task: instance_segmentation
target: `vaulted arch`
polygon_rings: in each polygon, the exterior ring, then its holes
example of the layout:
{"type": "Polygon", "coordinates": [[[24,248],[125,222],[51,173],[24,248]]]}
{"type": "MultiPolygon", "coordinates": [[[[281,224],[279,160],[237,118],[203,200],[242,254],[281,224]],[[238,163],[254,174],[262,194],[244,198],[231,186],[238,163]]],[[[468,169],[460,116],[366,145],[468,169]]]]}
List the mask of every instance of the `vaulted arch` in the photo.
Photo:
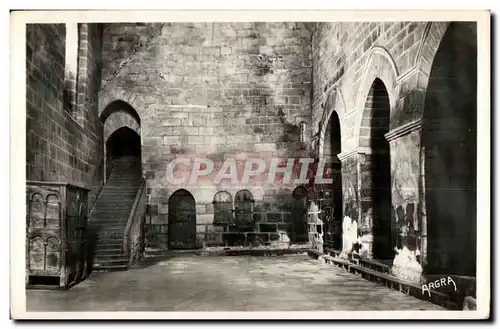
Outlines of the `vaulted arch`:
{"type": "Polygon", "coordinates": [[[104,124],[110,115],[115,112],[122,112],[126,113],[134,118],[139,126],[140,126],[141,120],[139,115],[137,111],[128,103],[122,100],[116,100],[109,103],[100,114],[100,121],[104,124]]]}
{"type": "Polygon", "coordinates": [[[388,102],[390,112],[395,106],[397,97],[396,86],[399,73],[392,57],[386,49],[378,46],[377,47],[373,47],[368,57],[357,95],[356,100],[356,119],[355,128],[357,132],[358,141],[357,144],[358,147],[363,147],[362,143],[363,137],[361,133],[362,128],[366,127],[368,121],[370,120],[365,105],[370,93],[373,92],[373,82],[377,79],[381,81],[386,89],[388,102]]]}

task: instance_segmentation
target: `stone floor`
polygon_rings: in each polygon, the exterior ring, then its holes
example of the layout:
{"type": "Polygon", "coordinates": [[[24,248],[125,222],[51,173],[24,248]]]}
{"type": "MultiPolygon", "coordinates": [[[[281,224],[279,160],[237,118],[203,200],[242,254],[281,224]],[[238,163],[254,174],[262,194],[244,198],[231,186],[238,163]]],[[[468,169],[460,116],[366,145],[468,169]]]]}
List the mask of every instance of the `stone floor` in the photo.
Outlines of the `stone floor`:
{"type": "Polygon", "coordinates": [[[375,284],[339,268],[330,266],[304,255],[288,255],[290,256],[264,257],[241,256],[229,257],[200,257],[192,256],[178,257],[144,268],[121,272],[101,273],[94,273],[85,281],[67,291],[54,291],[31,290],[27,291],[27,311],[300,311],[403,310],[445,310],[435,305],[375,284]]]}

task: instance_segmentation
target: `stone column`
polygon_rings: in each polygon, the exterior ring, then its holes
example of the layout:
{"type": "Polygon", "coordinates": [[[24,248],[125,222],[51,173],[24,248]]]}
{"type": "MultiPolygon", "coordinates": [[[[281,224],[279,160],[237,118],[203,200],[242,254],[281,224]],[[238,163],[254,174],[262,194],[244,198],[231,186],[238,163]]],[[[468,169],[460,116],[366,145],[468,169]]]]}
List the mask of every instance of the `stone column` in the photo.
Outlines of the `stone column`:
{"type": "Polygon", "coordinates": [[[392,204],[393,208],[391,222],[393,234],[393,244],[399,249],[406,247],[410,252],[415,253],[417,260],[420,264],[425,261],[426,249],[426,244],[425,209],[423,195],[422,177],[423,177],[421,161],[421,120],[417,120],[404,125],[388,132],[385,136],[390,145],[391,163],[391,182],[392,204]]]}
{"type": "Polygon", "coordinates": [[[357,222],[358,230],[358,235],[360,238],[362,246],[361,254],[366,257],[371,258],[372,254],[373,235],[372,232],[371,206],[371,184],[370,180],[371,152],[370,148],[362,148],[360,147],[347,152],[339,153],[338,157],[342,164],[343,213],[344,217],[348,217],[357,222]]]}

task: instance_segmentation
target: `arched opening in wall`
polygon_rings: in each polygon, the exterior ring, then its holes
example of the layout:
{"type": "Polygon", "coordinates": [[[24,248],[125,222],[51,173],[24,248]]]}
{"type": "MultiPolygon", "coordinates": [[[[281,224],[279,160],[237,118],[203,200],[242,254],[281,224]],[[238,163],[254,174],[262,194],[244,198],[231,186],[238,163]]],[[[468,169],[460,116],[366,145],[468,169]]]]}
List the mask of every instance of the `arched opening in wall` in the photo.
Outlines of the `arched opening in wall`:
{"type": "Polygon", "coordinates": [[[196,210],[195,199],[188,191],[181,189],[173,193],[168,202],[168,243],[170,249],[194,249],[197,247],[196,238],[196,210]]]}
{"type": "Polygon", "coordinates": [[[255,201],[252,193],[247,190],[241,190],[236,193],[235,198],[234,206],[235,210],[235,225],[239,226],[248,227],[253,227],[253,210],[255,201]]]}
{"type": "Polygon", "coordinates": [[[113,131],[109,136],[105,142],[105,160],[104,162],[106,182],[114,168],[117,169],[122,166],[133,168],[138,177],[142,177],[141,148],[141,139],[139,134],[141,121],[139,116],[135,109],[126,102],[119,100],[115,100],[107,105],[100,115],[100,120],[108,134],[113,131]],[[121,121],[116,118],[109,118],[113,114],[120,113],[124,113],[135,122],[135,126],[139,128],[135,131],[124,125],[121,121]]]}
{"type": "Polygon", "coordinates": [[[213,199],[214,213],[214,225],[221,226],[226,226],[232,223],[233,221],[232,202],[232,198],[231,194],[225,191],[220,191],[215,194],[213,199]]]}
{"type": "Polygon", "coordinates": [[[107,140],[105,145],[106,149],[106,177],[109,178],[114,171],[117,175],[127,174],[136,178],[140,178],[142,174],[141,171],[141,145],[140,136],[133,130],[127,127],[121,127],[112,133],[107,140]]]}
{"type": "Polygon", "coordinates": [[[333,180],[332,184],[324,187],[323,192],[323,201],[321,205],[324,227],[324,235],[325,247],[340,250],[342,245],[342,227],[343,207],[341,165],[338,155],[341,151],[341,129],[340,120],[336,111],[333,111],[326,127],[325,132],[323,152],[323,156],[325,160],[325,166],[332,172],[329,175],[333,180]]]}
{"type": "Polygon", "coordinates": [[[242,190],[236,193],[234,201],[234,218],[231,214],[232,221],[223,234],[223,243],[228,246],[242,246],[246,245],[250,242],[259,244],[258,237],[248,235],[248,232],[254,232],[254,199],[252,193],[247,190],[242,190]]]}
{"type": "Polygon", "coordinates": [[[107,105],[100,115],[100,119],[103,124],[104,124],[108,117],[113,113],[118,111],[122,111],[132,116],[137,122],[140,126],[141,122],[140,117],[135,109],[129,104],[128,103],[121,100],[115,100],[107,105]]]}
{"type": "Polygon", "coordinates": [[[455,22],[450,24],[442,39],[432,64],[426,95],[422,127],[422,147],[424,162],[425,220],[423,224],[427,232],[427,241],[423,235],[423,248],[428,254],[424,258],[424,271],[429,274],[455,274],[476,276],[476,182],[477,170],[476,166],[477,156],[477,46],[476,23],[462,22],[455,22]]]}
{"type": "Polygon", "coordinates": [[[302,186],[297,186],[294,190],[292,194],[293,201],[292,206],[292,226],[291,243],[304,243],[308,241],[307,222],[308,217],[307,200],[308,202],[306,189],[302,186]]]}
{"type": "Polygon", "coordinates": [[[390,260],[394,259],[395,236],[392,232],[391,217],[392,204],[391,185],[391,169],[389,144],[384,135],[389,131],[390,115],[390,105],[388,92],[382,80],[377,78],[373,82],[366,101],[360,134],[360,145],[369,148],[369,150],[360,164],[361,184],[361,237],[365,234],[371,234],[373,240],[371,253],[374,259],[383,260],[390,260]]]}

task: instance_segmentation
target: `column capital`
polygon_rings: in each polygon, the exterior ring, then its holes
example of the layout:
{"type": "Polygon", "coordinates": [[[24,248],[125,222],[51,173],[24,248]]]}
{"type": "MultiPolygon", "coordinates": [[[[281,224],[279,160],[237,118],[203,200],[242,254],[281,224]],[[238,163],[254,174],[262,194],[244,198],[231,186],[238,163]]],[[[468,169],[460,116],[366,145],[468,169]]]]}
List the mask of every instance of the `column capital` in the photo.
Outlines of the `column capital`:
{"type": "Polygon", "coordinates": [[[390,131],[384,135],[387,141],[392,141],[407,135],[414,131],[421,130],[422,120],[420,119],[417,120],[413,121],[403,125],[390,131]]]}
{"type": "Polygon", "coordinates": [[[357,147],[348,151],[337,154],[338,159],[342,162],[347,159],[358,154],[370,154],[372,153],[372,149],[368,147],[357,147]]]}

